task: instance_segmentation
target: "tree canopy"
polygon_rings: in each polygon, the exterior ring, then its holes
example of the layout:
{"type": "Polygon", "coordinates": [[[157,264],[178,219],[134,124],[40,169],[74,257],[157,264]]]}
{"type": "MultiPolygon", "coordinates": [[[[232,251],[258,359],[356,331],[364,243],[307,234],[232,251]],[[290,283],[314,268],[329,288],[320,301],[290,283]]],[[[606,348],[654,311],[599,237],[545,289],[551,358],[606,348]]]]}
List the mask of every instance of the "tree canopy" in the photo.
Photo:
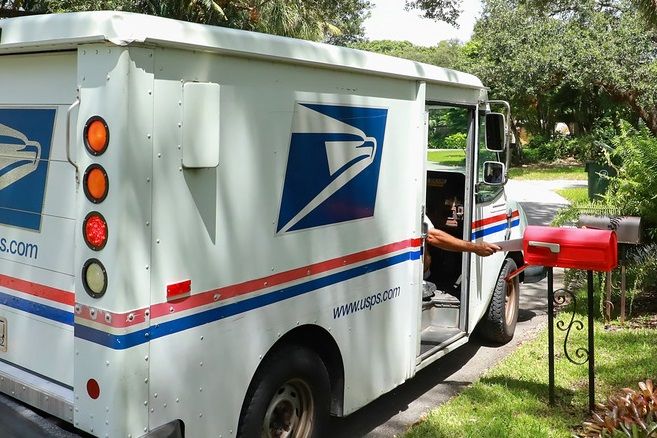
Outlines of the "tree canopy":
{"type": "Polygon", "coordinates": [[[462,45],[459,41],[453,40],[440,41],[437,45],[430,47],[418,46],[406,41],[380,40],[374,41],[363,41],[351,44],[351,47],[392,56],[408,59],[424,63],[436,65],[443,67],[455,69],[461,68],[463,64],[463,56],[462,45]]]}
{"type": "Polygon", "coordinates": [[[118,10],[143,13],[188,21],[294,37],[318,41],[322,40],[343,44],[362,39],[364,32],[363,23],[371,7],[369,0],[199,0],[195,1],[181,0],[0,0],[0,10],[4,10],[6,15],[19,10],[29,13],[52,13],[94,10],[118,10]]]}
{"type": "Polygon", "coordinates": [[[466,69],[481,77],[491,87],[493,96],[510,99],[517,117],[536,131],[548,132],[557,121],[577,123],[585,132],[598,120],[630,111],[637,119],[641,118],[653,133],[657,133],[657,89],[651,79],[657,69],[655,35],[646,25],[630,2],[624,1],[598,2],[593,0],[549,2],[540,4],[530,1],[486,0],[484,6],[483,15],[476,25],[471,41],[465,45],[466,69]]]}
{"type": "Polygon", "coordinates": [[[462,0],[406,0],[405,3],[406,10],[417,9],[423,11],[423,17],[446,22],[452,25],[457,25],[456,21],[462,12],[460,8],[461,6],[462,0]]]}

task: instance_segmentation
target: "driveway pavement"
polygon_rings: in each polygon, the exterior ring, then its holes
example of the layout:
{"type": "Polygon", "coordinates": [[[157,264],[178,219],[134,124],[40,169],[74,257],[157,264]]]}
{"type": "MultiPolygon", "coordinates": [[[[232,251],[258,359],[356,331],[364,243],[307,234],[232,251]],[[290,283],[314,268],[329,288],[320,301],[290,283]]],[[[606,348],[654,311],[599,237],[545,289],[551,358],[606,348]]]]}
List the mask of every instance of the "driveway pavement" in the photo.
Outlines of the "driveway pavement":
{"type": "MultiPolygon", "coordinates": [[[[399,387],[346,418],[333,420],[333,435],[347,438],[364,436],[373,438],[398,436],[430,410],[451,398],[527,340],[531,339],[546,325],[546,279],[538,283],[522,286],[521,291],[519,319],[514,339],[506,345],[499,347],[490,346],[474,340],[421,371],[415,377],[399,387]]],[[[83,436],[70,431],[70,426],[30,409],[8,397],[0,395],[0,438],[73,438],[83,436]]],[[[531,225],[547,225],[557,211],[568,202],[551,191],[561,187],[586,186],[586,182],[560,181],[508,181],[507,190],[510,198],[520,200],[531,225]]],[[[563,272],[555,269],[555,287],[562,282],[563,272]]]]}

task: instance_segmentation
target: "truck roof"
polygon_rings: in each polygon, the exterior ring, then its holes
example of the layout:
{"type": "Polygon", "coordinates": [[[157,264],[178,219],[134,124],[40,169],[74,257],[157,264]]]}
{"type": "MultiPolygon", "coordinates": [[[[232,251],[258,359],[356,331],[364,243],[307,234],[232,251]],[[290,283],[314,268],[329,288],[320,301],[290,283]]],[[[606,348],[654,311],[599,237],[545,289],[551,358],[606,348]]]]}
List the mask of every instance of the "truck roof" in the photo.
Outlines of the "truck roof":
{"type": "Polygon", "coordinates": [[[101,11],[29,16],[0,20],[0,54],[74,49],[78,44],[108,42],[122,47],[134,44],[222,53],[238,56],[265,58],[281,62],[309,64],[318,67],[365,72],[381,76],[399,77],[424,81],[428,83],[449,84],[478,89],[485,88],[479,79],[472,75],[435,66],[364,51],[284,37],[180,21],[159,17],[131,13],[110,11],[101,11]]]}

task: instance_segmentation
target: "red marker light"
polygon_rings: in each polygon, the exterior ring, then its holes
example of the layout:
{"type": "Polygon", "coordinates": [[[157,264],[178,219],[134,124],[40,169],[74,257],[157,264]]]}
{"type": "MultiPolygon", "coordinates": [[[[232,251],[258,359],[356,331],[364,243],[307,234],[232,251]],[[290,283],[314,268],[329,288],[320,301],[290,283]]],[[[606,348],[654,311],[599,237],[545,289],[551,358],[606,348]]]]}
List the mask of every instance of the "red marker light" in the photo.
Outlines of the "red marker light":
{"type": "Polygon", "coordinates": [[[173,284],[167,285],[167,300],[170,301],[178,299],[183,297],[187,295],[191,292],[191,280],[186,280],[181,282],[173,284]]]}
{"type": "Polygon", "coordinates": [[[87,382],[87,390],[88,394],[91,398],[95,400],[99,398],[100,392],[100,388],[98,382],[94,379],[89,379],[87,382]]]}
{"type": "Polygon", "coordinates": [[[107,224],[103,216],[97,212],[92,212],[87,215],[84,222],[84,235],[85,241],[90,248],[96,251],[103,249],[107,241],[108,233],[108,229],[107,224]]]}

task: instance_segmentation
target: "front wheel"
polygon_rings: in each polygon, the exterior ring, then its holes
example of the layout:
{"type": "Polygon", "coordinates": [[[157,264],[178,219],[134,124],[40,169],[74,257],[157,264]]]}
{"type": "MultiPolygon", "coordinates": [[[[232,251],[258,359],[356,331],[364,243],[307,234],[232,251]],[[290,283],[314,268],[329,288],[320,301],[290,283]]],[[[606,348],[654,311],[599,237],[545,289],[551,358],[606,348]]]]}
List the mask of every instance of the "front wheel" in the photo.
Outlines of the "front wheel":
{"type": "Polygon", "coordinates": [[[299,346],[287,346],[276,351],[261,365],[250,386],[242,411],[238,435],[239,438],[316,438],[322,436],[328,419],[330,390],[328,373],[324,364],[314,352],[299,346]]]}
{"type": "Polygon", "coordinates": [[[513,338],[518,317],[519,301],[519,281],[518,276],[508,282],[505,279],[509,274],[517,269],[517,265],[513,259],[507,258],[503,265],[495,286],[489,307],[479,327],[479,333],[483,338],[496,343],[507,343],[513,338]]]}

